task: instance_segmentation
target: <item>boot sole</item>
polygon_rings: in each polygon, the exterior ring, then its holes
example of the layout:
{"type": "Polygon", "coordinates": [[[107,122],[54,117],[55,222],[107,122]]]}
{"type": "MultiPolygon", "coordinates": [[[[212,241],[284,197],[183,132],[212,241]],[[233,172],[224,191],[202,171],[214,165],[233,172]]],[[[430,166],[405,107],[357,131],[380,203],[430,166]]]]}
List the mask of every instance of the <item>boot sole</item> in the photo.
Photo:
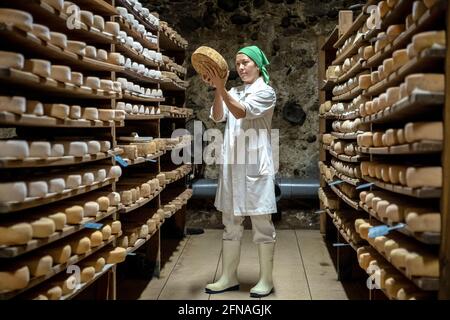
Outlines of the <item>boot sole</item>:
{"type": "Polygon", "coordinates": [[[268,296],[273,293],[274,293],[274,289],[271,289],[269,293],[265,294],[251,293],[250,292],[250,297],[255,298],[262,298],[268,296]]]}
{"type": "Polygon", "coordinates": [[[240,285],[236,285],[236,286],[229,287],[229,288],[218,291],[216,291],[209,289],[205,288],[205,293],[210,294],[218,294],[223,293],[229,291],[236,291],[240,290],[240,285]]]}

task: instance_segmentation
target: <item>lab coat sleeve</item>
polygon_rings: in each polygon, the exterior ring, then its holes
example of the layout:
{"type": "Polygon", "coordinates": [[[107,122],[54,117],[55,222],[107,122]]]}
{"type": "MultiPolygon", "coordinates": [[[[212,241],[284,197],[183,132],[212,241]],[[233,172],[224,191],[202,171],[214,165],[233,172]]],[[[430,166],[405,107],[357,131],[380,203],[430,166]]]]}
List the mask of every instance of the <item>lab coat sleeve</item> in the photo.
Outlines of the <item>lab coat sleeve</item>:
{"type": "Polygon", "coordinates": [[[241,103],[244,107],[246,112],[245,119],[252,120],[263,116],[274,108],[276,103],[276,96],[275,91],[271,88],[267,88],[269,89],[264,89],[251,94],[243,101],[241,103]]]}
{"type": "Polygon", "coordinates": [[[218,120],[214,119],[213,114],[213,106],[211,106],[210,111],[210,119],[217,123],[224,122],[227,120],[228,114],[228,109],[225,103],[223,103],[223,114],[222,118],[218,120]]]}

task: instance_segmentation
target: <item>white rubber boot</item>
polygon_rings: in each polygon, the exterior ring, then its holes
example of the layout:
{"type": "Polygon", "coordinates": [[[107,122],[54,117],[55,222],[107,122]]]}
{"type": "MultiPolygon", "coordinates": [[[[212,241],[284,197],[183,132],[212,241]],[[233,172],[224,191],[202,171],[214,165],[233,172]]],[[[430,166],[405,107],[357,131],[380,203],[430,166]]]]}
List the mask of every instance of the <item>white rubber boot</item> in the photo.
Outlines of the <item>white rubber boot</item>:
{"type": "Polygon", "coordinates": [[[259,298],[264,297],[270,295],[274,291],[273,280],[272,271],[273,273],[273,263],[274,249],[275,243],[264,243],[258,244],[258,248],[260,267],[260,278],[258,282],[250,291],[250,296],[255,298],[259,298]]]}
{"type": "Polygon", "coordinates": [[[237,276],[237,270],[239,263],[240,259],[240,255],[241,241],[223,240],[222,267],[222,274],[220,278],[217,282],[207,285],[204,292],[211,294],[215,294],[224,292],[229,291],[239,290],[239,284],[237,276]]]}

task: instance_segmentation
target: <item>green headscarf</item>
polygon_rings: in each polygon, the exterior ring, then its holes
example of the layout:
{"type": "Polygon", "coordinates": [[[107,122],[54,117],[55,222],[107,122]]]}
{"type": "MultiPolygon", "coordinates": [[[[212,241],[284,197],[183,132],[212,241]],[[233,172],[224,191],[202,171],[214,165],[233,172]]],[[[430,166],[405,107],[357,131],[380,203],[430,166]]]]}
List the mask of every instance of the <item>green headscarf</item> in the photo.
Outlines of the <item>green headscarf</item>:
{"type": "Polygon", "coordinates": [[[266,84],[268,84],[270,79],[266,66],[270,64],[266,56],[262,50],[259,47],[255,46],[248,46],[239,50],[238,53],[242,53],[246,55],[254,61],[255,63],[259,68],[266,84]]]}

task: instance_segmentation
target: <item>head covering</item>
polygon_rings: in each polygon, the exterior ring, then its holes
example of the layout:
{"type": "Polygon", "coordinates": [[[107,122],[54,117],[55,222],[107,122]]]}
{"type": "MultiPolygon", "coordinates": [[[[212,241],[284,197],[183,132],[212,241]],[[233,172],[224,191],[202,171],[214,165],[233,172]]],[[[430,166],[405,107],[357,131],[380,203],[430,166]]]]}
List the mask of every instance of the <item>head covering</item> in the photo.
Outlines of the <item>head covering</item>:
{"type": "Polygon", "coordinates": [[[259,68],[266,84],[269,83],[270,78],[268,72],[266,68],[266,66],[270,64],[266,56],[262,50],[259,47],[255,46],[248,46],[239,50],[238,53],[241,53],[246,55],[254,61],[255,63],[259,68]]]}

